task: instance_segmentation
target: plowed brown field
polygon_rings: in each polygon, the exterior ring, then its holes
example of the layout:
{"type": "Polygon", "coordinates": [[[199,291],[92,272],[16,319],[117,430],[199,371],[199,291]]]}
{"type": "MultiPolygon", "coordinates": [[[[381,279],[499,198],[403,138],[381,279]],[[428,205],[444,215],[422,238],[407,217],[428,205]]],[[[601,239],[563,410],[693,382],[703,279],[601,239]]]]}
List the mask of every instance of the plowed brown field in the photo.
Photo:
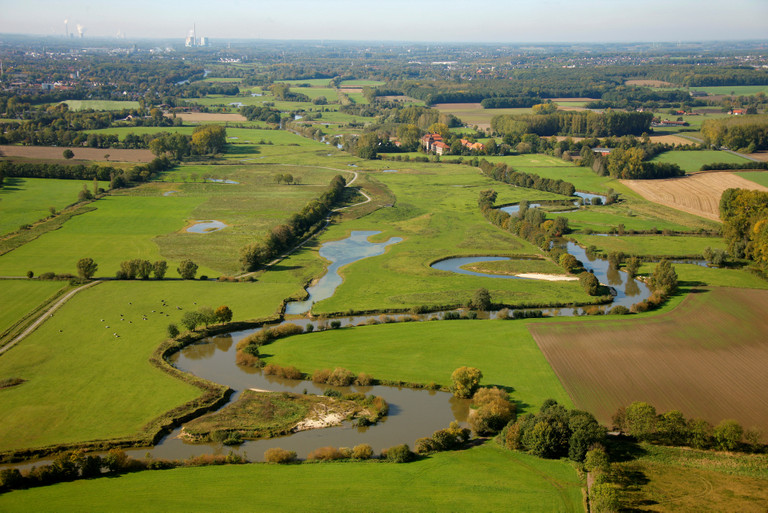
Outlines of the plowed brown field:
{"type": "Polygon", "coordinates": [[[768,188],[745,179],[729,172],[705,172],[678,178],[651,180],[622,180],[620,181],[648,200],[709,219],[719,221],[719,203],[722,193],[729,188],[737,188],[768,191],[768,188]]]}
{"type": "MultiPolygon", "coordinates": [[[[151,162],[155,157],[149,150],[137,149],[111,149],[89,148],[70,148],[74,154],[73,160],[100,161],[134,162],[141,163],[151,162]],[[107,160],[104,155],[110,155],[107,160]]],[[[33,159],[56,160],[65,160],[63,156],[63,151],[67,148],[59,147],[33,146],[9,146],[5,145],[0,147],[0,155],[7,157],[17,157],[33,159]]]]}
{"type": "Polygon", "coordinates": [[[724,419],[736,419],[746,427],[759,427],[765,432],[768,426],[768,290],[715,288],[688,297],[679,307],[670,313],[649,318],[557,323],[538,323],[530,325],[530,331],[577,407],[593,412],[601,422],[607,423],[618,408],[634,401],[645,401],[654,405],[659,412],[677,409],[687,416],[704,418],[715,424],[724,419]]]}

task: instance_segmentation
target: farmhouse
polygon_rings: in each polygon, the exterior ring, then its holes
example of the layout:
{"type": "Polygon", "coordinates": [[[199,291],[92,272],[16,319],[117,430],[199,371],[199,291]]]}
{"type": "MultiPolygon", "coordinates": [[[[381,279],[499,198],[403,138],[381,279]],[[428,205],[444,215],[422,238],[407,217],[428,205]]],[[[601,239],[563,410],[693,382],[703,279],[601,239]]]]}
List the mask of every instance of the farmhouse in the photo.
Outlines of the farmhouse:
{"type": "Polygon", "coordinates": [[[689,126],[689,123],[684,121],[674,121],[665,119],[663,120],[650,123],[652,127],[670,127],[685,126],[689,126]]]}
{"type": "Polygon", "coordinates": [[[441,134],[425,134],[421,139],[421,144],[427,152],[433,151],[437,152],[436,144],[440,142],[443,146],[444,144],[441,134]]]}
{"type": "Polygon", "coordinates": [[[461,139],[461,144],[466,148],[470,150],[479,151],[484,151],[485,147],[482,143],[477,142],[473,143],[465,139],[461,139]]]}
{"type": "Polygon", "coordinates": [[[600,155],[606,155],[610,153],[611,152],[611,148],[598,147],[596,147],[592,149],[593,153],[600,155]]]}
{"type": "Polygon", "coordinates": [[[728,113],[731,115],[746,115],[747,112],[746,109],[733,109],[728,113]]]}

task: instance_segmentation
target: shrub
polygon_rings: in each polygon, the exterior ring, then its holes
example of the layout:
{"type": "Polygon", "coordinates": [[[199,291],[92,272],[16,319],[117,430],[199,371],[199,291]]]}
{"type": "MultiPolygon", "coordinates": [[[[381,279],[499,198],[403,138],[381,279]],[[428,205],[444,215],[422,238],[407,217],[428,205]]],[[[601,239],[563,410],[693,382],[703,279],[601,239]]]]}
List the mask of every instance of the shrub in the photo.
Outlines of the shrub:
{"type": "Polygon", "coordinates": [[[600,284],[597,278],[592,273],[584,272],[579,275],[579,281],[582,286],[587,294],[591,296],[596,296],[599,292],[600,284]]]}
{"type": "Polygon", "coordinates": [[[348,386],[352,384],[355,379],[355,375],[347,369],[338,367],[329,376],[326,383],[330,385],[341,386],[348,386]]]}
{"type": "Polygon", "coordinates": [[[486,435],[496,433],[502,429],[509,422],[515,418],[516,410],[515,404],[510,401],[508,394],[504,391],[495,387],[481,389],[476,392],[472,401],[472,406],[476,408],[470,411],[469,423],[473,430],[480,435],[486,435]]]}
{"type": "Polygon", "coordinates": [[[622,305],[618,305],[614,307],[609,311],[609,314],[614,315],[625,315],[630,313],[629,309],[622,305]]]}
{"type": "Polygon", "coordinates": [[[331,375],[331,371],[328,369],[321,369],[314,372],[312,376],[312,381],[316,383],[327,383],[330,375],[331,375]]]}
{"type": "Polygon", "coordinates": [[[340,398],[342,397],[342,393],[340,391],[330,388],[326,388],[323,393],[324,396],[334,398],[340,398]]]}
{"type": "Polygon", "coordinates": [[[330,446],[329,446],[316,449],[309,453],[306,459],[310,460],[329,461],[334,460],[345,459],[346,457],[343,451],[337,448],[330,446]]]}
{"type": "Polygon", "coordinates": [[[169,338],[174,338],[179,335],[179,331],[178,327],[174,324],[169,324],[167,327],[167,333],[169,338]]]}
{"type": "Polygon", "coordinates": [[[341,327],[341,321],[335,320],[330,322],[330,325],[332,329],[337,329],[341,327]]]}
{"type": "Polygon", "coordinates": [[[27,271],[26,275],[28,279],[30,279],[34,277],[34,272],[30,270],[31,271],[27,271]]]}
{"type": "Polygon", "coordinates": [[[236,364],[240,366],[251,367],[260,367],[262,364],[262,362],[258,356],[252,355],[241,350],[236,352],[236,364]]]}
{"type": "Polygon", "coordinates": [[[354,447],[352,451],[352,459],[365,460],[370,459],[373,455],[373,451],[372,447],[368,444],[360,444],[354,447]]]}
{"type": "Polygon", "coordinates": [[[280,448],[271,448],[264,452],[264,458],[266,462],[272,463],[285,464],[296,460],[297,455],[295,451],[291,451],[280,448]]]}
{"type": "Polygon", "coordinates": [[[735,450],[741,442],[743,435],[743,428],[737,421],[731,419],[720,422],[714,429],[714,438],[718,448],[728,451],[735,450]]]}
{"type": "Polygon", "coordinates": [[[456,397],[465,398],[471,397],[477,389],[482,378],[482,372],[476,368],[464,366],[456,369],[452,374],[451,378],[453,382],[452,392],[456,397]]]}
{"type": "Polygon", "coordinates": [[[370,386],[374,383],[374,378],[370,375],[365,373],[360,373],[355,380],[355,384],[359,386],[370,386]]]}
{"type": "Polygon", "coordinates": [[[415,445],[415,451],[417,454],[424,455],[438,451],[437,446],[433,438],[429,437],[424,437],[416,440],[415,445]]]}
{"type": "Polygon", "coordinates": [[[470,308],[477,310],[485,311],[491,309],[491,298],[490,294],[488,290],[484,288],[479,288],[474,294],[469,304],[470,308]]]}
{"type": "Polygon", "coordinates": [[[387,460],[396,463],[404,463],[409,461],[413,458],[413,454],[407,444],[402,444],[395,446],[391,447],[384,452],[387,460]]]}

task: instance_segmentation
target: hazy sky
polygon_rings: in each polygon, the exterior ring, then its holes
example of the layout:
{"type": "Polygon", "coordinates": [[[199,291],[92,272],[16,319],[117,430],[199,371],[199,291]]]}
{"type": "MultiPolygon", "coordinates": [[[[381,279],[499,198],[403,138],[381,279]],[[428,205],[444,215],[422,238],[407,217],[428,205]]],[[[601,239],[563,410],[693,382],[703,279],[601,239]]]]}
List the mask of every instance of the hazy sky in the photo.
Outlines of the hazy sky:
{"type": "Polygon", "coordinates": [[[768,39],[768,0],[486,0],[482,1],[428,0],[133,0],[122,2],[107,0],[0,0],[0,33],[63,35],[65,31],[64,19],[69,20],[69,32],[76,32],[78,24],[84,27],[85,36],[115,36],[120,32],[129,38],[176,37],[183,39],[195,22],[198,35],[223,40],[231,38],[437,41],[498,42],[582,42],[768,39]]]}

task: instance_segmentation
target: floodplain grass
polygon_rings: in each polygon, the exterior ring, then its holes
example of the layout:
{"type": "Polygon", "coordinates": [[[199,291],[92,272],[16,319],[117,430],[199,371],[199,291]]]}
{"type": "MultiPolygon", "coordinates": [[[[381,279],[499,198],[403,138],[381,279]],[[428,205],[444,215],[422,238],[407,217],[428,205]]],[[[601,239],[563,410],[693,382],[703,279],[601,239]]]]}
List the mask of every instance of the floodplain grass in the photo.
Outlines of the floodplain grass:
{"type": "Polygon", "coordinates": [[[756,172],[735,172],[736,175],[746,179],[763,186],[768,188],[768,172],[764,171],[760,171],[756,172]]]}
{"type": "Polygon", "coordinates": [[[690,511],[712,512],[733,511],[758,513],[765,511],[765,505],[768,501],[768,460],[765,455],[725,453],[674,447],[664,447],[647,444],[641,444],[638,458],[616,464],[619,475],[642,476],[641,480],[634,477],[632,486],[622,493],[622,506],[627,509],[641,508],[645,511],[685,512],[690,511]]]}
{"type": "MultiPolygon", "coordinates": [[[[673,266],[678,275],[678,281],[683,291],[690,292],[692,288],[705,286],[714,287],[733,287],[747,289],[768,289],[768,280],[762,279],[747,269],[737,268],[723,268],[705,267],[694,264],[685,264],[675,263],[673,266]]],[[[656,263],[643,263],[640,267],[639,273],[645,276],[651,276],[655,267],[656,263]]]]}
{"type": "Polygon", "coordinates": [[[630,255],[654,257],[668,257],[672,258],[693,257],[703,258],[703,252],[707,247],[726,250],[726,245],[721,237],[675,236],[645,235],[605,236],[577,234],[572,237],[577,240],[580,245],[587,247],[594,245],[600,252],[607,254],[613,252],[622,252],[626,255],[630,255]]]}
{"type": "MultiPolygon", "coordinates": [[[[21,225],[32,224],[39,220],[50,216],[49,207],[54,207],[57,212],[72,204],[77,202],[79,193],[85,185],[91,192],[93,188],[93,181],[5,177],[4,185],[0,190],[0,236],[18,230],[21,225]]],[[[100,182],[99,187],[105,187],[109,185],[104,182],[100,182]]]]}
{"type": "Polygon", "coordinates": [[[354,462],[335,462],[293,465],[258,464],[187,468],[126,474],[113,479],[92,479],[0,494],[0,509],[7,511],[52,511],[61,512],[91,510],[164,512],[202,510],[253,511],[255,503],[261,511],[295,511],[305,509],[311,504],[313,511],[328,512],[363,510],[400,513],[405,511],[434,512],[455,511],[505,511],[511,509],[522,512],[583,512],[581,482],[572,464],[563,460],[544,460],[528,455],[505,450],[492,443],[466,450],[440,453],[405,464],[395,464],[376,461],[354,462]]]}
{"type": "Polygon", "coordinates": [[[756,94],[762,92],[768,95],[768,85],[748,85],[744,86],[715,86],[691,87],[691,90],[704,91],[713,95],[726,95],[747,96],[756,94]]]}
{"type": "MultiPolygon", "coordinates": [[[[407,309],[419,305],[438,306],[465,304],[479,287],[490,289],[493,302],[519,306],[538,306],[556,304],[590,303],[594,301],[577,283],[467,276],[433,269],[429,265],[437,260],[453,256],[505,256],[518,254],[540,255],[541,251],[531,244],[493,226],[484,219],[477,206],[477,197],[481,190],[493,188],[500,192],[501,202],[512,202],[528,198],[532,191],[506,185],[482,176],[473,168],[449,165],[412,164],[398,173],[376,173],[376,179],[390,189],[397,199],[393,206],[380,209],[364,217],[332,226],[321,236],[321,242],[346,238],[351,230],[378,230],[377,241],[401,236],[404,240],[387,248],[385,254],[353,263],[339,270],[345,280],[332,297],[314,305],[313,313],[347,312],[350,308],[359,311],[385,311],[389,309],[407,309]]],[[[534,191],[538,199],[550,193],[534,191]]]]}
{"type": "Polygon", "coordinates": [[[325,368],[345,367],[356,373],[365,372],[377,379],[427,384],[431,382],[447,387],[451,385],[450,375],[455,369],[462,366],[476,367],[483,372],[482,386],[499,386],[511,389],[512,398],[518,405],[518,413],[535,410],[549,397],[570,408],[572,403],[553,371],[538,349],[527,328],[527,321],[497,320],[456,320],[445,321],[398,323],[330,330],[284,338],[264,347],[267,363],[295,366],[307,374],[325,368]]]}
{"type": "Polygon", "coordinates": [[[59,103],[66,103],[71,111],[91,110],[102,111],[107,111],[134,110],[139,109],[140,106],[138,101],[124,101],[102,100],[66,100],[59,103]]]}
{"type": "Polygon", "coordinates": [[[461,266],[465,269],[488,274],[509,274],[532,273],[540,273],[556,275],[565,275],[566,273],[563,268],[548,259],[510,259],[512,260],[481,262],[469,265],[461,266]]]}
{"type": "Polygon", "coordinates": [[[698,172],[704,164],[721,163],[746,164],[751,161],[743,157],[727,152],[714,150],[700,150],[698,151],[671,151],[663,153],[655,157],[650,161],[655,162],[677,164],[688,173],[698,172]]]}
{"type": "Polygon", "coordinates": [[[198,389],[164,373],[149,363],[149,357],[166,336],[166,329],[169,323],[179,324],[184,313],[205,306],[216,307],[227,304],[233,312],[235,320],[256,319],[274,315],[279,309],[281,299],[297,292],[300,283],[288,272],[278,280],[249,283],[227,283],[176,281],[116,281],[103,283],[78,293],[34,332],[0,358],[0,376],[18,377],[28,380],[22,386],[0,391],[0,410],[4,412],[4,421],[0,426],[0,451],[135,435],[154,418],[201,395],[198,389]]]}
{"type": "Polygon", "coordinates": [[[67,282],[43,281],[35,279],[29,280],[0,280],[0,338],[10,328],[19,321],[32,312],[40,305],[44,303],[61,289],[66,286],[67,282]]]}
{"type": "Polygon", "coordinates": [[[724,419],[734,418],[747,427],[768,425],[768,400],[763,392],[768,386],[768,377],[763,371],[768,361],[768,348],[763,342],[768,325],[764,312],[768,301],[768,291],[753,289],[713,288],[689,296],[674,310],[650,317],[641,316],[617,320],[607,319],[586,323],[575,322],[539,323],[531,324],[531,331],[539,346],[577,407],[591,411],[602,423],[610,423],[611,415],[619,408],[636,401],[650,402],[661,412],[677,409],[687,417],[701,417],[715,424],[724,419]]]}
{"type": "Polygon", "coordinates": [[[704,230],[717,230],[720,224],[715,221],[703,218],[662,205],[643,200],[637,200],[633,199],[610,205],[592,206],[559,214],[569,218],[569,225],[572,230],[583,233],[590,231],[601,233],[608,233],[616,229],[619,224],[623,224],[626,230],[644,231],[653,230],[667,230],[681,232],[704,230]]]}

